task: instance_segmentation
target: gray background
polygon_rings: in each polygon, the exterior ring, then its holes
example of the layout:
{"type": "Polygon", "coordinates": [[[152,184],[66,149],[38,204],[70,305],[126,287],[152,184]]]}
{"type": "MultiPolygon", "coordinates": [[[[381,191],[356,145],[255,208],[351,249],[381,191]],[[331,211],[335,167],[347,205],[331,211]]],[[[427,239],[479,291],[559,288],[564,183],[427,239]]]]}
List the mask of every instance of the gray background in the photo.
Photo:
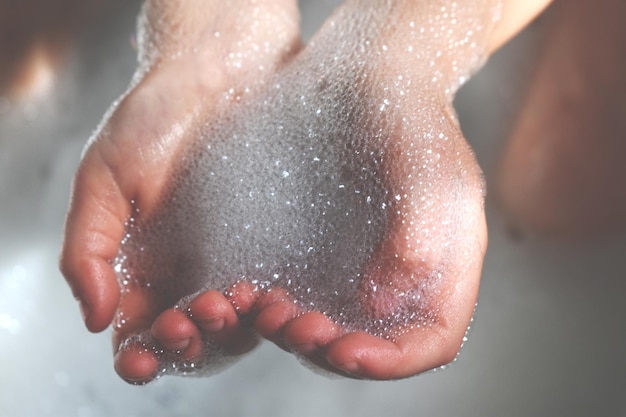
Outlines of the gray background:
{"type": "MultiPolygon", "coordinates": [[[[110,333],[90,335],[82,325],[78,308],[56,267],[70,182],[83,144],[112,100],[125,89],[136,61],[129,42],[140,2],[133,0],[112,11],[86,31],[70,62],[65,65],[52,95],[36,102],[13,105],[0,97],[0,416],[513,416],[626,416],[626,402],[623,395],[626,379],[626,336],[625,269],[626,239],[589,245],[558,244],[532,239],[515,241],[507,237],[505,223],[488,200],[490,248],[485,263],[479,305],[470,338],[457,362],[447,369],[398,382],[369,382],[325,378],[301,366],[296,359],[267,343],[222,374],[206,379],[165,378],[145,387],[133,387],[121,381],[112,369],[110,333]]],[[[464,132],[475,148],[488,178],[516,105],[517,87],[531,66],[528,54],[536,43],[535,33],[526,32],[494,57],[486,68],[464,88],[456,99],[464,132]]],[[[338,1],[311,0],[302,2],[303,30],[308,37],[338,1]]]]}

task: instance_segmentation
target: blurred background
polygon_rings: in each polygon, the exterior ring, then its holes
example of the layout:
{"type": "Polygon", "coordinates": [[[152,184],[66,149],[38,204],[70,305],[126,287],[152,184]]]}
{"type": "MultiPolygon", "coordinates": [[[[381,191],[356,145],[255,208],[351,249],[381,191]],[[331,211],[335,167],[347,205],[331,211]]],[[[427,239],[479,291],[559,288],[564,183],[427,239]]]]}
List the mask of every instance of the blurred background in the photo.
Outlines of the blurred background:
{"type": "MultiPolygon", "coordinates": [[[[56,266],[72,176],[85,142],[111,102],[125,90],[136,64],[132,41],[140,0],[102,2],[61,0],[11,2],[0,0],[0,416],[289,416],[626,416],[626,360],[626,301],[626,238],[591,244],[567,244],[511,237],[506,224],[488,198],[489,250],[485,263],[479,303],[468,341],[457,361],[446,369],[397,382],[355,381],[322,377],[301,366],[294,357],[267,343],[221,374],[205,379],[166,377],[144,387],[129,386],[113,372],[110,333],[90,334],[83,326],[77,306],[56,266]],[[24,24],[16,20],[41,3],[47,5],[24,24]]],[[[490,181],[493,168],[533,62],[533,52],[540,41],[541,19],[495,55],[484,69],[461,90],[456,101],[462,127],[490,181]]],[[[302,0],[303,36],[309,37],[340,0],[302,0]]]]}

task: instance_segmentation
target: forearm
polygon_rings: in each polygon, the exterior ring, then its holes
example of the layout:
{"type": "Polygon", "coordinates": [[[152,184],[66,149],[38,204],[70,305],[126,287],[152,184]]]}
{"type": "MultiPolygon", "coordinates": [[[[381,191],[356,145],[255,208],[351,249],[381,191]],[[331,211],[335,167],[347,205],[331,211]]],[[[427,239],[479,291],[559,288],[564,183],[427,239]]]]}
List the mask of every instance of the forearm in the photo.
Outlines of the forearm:
{"type": "Polygon", "coordinates": [[[140,50],[140,60],[150,60],[156,57],[162,58],[175,57],[185,53],[206,50],[209,43],[214,39],[223,49],[225,45],[231,48],[242,48],[255,39],[262,38],[269,31],[283,30],[285,38],[293,38],[293,33],[299,32],[299,25],[297,9],[297,2],[293,0],[146,0],[142,9],[138,24],[138,42],[140,50]],[[266,23],[273,21],[281,21],[272,27],[266,23]],[[285,21],[290,22],[286,26],[285,21]]]}

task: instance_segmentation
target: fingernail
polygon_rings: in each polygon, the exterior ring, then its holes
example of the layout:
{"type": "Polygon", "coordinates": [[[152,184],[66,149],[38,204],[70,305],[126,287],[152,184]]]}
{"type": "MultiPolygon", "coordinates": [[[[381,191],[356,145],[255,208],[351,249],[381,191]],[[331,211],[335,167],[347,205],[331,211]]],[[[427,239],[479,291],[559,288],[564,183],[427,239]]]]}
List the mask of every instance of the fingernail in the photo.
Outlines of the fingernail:
{"type": "Polygon", "coordinates": [[[87,305],[82,301],[80,301],[79,304],[80,311],[84,322],[87,323],[90,317],[91,313],[91,312],[87,305]]]}
{"type": "Polygon", "coordinates": [[[223,330],[223,329],[225,325],[225,320],[222,318],[214,320],[209,320],[202,322],[202,326],[206,331],[213,332],[217,332],[223,330]]]}
{"type": "Polygon", "coordinates": [[[350,374],[357,374],[359,371],[359,367],[357,363],[355,362],[347,362],[336,367],[350,374]]]}
{"type": "Polygon", "coordinates": [[[306,343],[302,344],[299,344],[291,346],[297,351],[301,353],[306,355],[310,355],[316,352],[318,349],[317,345],[316,345],[312,343],[306,343]]]}
{"type": "Polygon", "coordinates": [[[172,350],[182,351],[186,349],[190,344],[191,340],[192,339],[189,338],[185,339],[173,341],[168,342],[168,346],[167,347],[172,350]]]}

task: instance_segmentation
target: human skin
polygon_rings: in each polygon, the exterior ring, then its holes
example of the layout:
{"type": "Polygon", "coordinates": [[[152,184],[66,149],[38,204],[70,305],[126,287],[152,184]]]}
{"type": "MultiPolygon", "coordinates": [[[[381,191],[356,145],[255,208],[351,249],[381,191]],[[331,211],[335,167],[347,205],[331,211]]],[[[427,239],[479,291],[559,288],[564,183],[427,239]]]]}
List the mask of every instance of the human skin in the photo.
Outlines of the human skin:
{"type": "MultiPolygon", "coordinates": [[[[195,358],[202,349],[202,337],[208,335],[234,356],[246,351],[255,345],[255,335],[240,322],[243,317],[254,316],[254,331],[280,345],[307,356],[311,361],[328,370],[341,374],[374,379],[390,379],[406,377],[449,362],[457,353],[475,304],[482,258],[486,245],[486,231],[482,214],[475,219],[473,239],[479,243],[471,257],[479,261],[456,282],[456,290],[448,295],[440,324],[435,328],[414,328],[390,340],[359,331],[346,333],[320,312],[301,313],[285,293],[278,291],[261,293],[245,283],[233,284],[231,291],[205,291],[189,304],[192,319],[182,310],[159,307],[159,300],[140,287],[121,291],[110,261],[115,258],[134,205],[147,218],[157,207],[173,167],[173,158],[197,124],[215,109],[212,98],[222,94],[230,78],[263,77],[277,69],[301,48],[298,38],[297,10],[295,3],[287,1],[259,2],[250,10],[246,1],[225,9],[221,3],[202,2],[207,14],[197,13],[191,3],[147,2],[144,25],[171,25],[178,30],[151,29],[144,31],[145,38],[140,55],[145,63],[136,76],[129,91],[111,111],[86,152],[76,177],[67,223],[61,268],[81,305],[87,328],[99,332],[110,325],[118,311],[125,312],[115,325],[116,370],[129,382],[142,383],[154,378],[158,360],[150,349],[120,343],[134,334],[148,331],[163,349],[179,352],[182,358],[195,358]],[[263,39],[274,46],[264,53],[253,56],[242,66],[219,68],[225,54],[237,49],[240,39],[263,39]],[[246,16],[263,13],[267,25],[245,25],[251,32],[220,27],[220,22],[233,21],[233,17],[246,16]],[[221,33],[219,43],[201,42],[208,34],[221,33]],[[267,71],[260,74],[245,70],[261,66],[267,71]],[[171,58],[180,50],[194,52],[171,58]],[[166,32],[177,36],[151,36],[166,32]]],[[[510,13],[518,3],[510,1],[504,4],[503,25],[497,26],[486,43],[485,50],[492,51],[524,25],[546,2],[534,4],[523,13],[510,13]]],[[[462,159],[472,173],[479,173],[470,152],[462,159]]],[[[475,193],[471,200],[480,207],[481,196],[475,193]]]]}
{"type": "Polygon", "coordinates": [[[522,233],[533,233],[560,239],[586,240],[619,233],[626,228],[626,195],[620,185],[626,174],[623,157],[626,153],[626,47],[626,7],[623,2],[612,0],[595,2],[576,0],[555,3],[545,21],[547,34],[530,86],[499,163],[494,189],[511,227],[522,233]]]}

